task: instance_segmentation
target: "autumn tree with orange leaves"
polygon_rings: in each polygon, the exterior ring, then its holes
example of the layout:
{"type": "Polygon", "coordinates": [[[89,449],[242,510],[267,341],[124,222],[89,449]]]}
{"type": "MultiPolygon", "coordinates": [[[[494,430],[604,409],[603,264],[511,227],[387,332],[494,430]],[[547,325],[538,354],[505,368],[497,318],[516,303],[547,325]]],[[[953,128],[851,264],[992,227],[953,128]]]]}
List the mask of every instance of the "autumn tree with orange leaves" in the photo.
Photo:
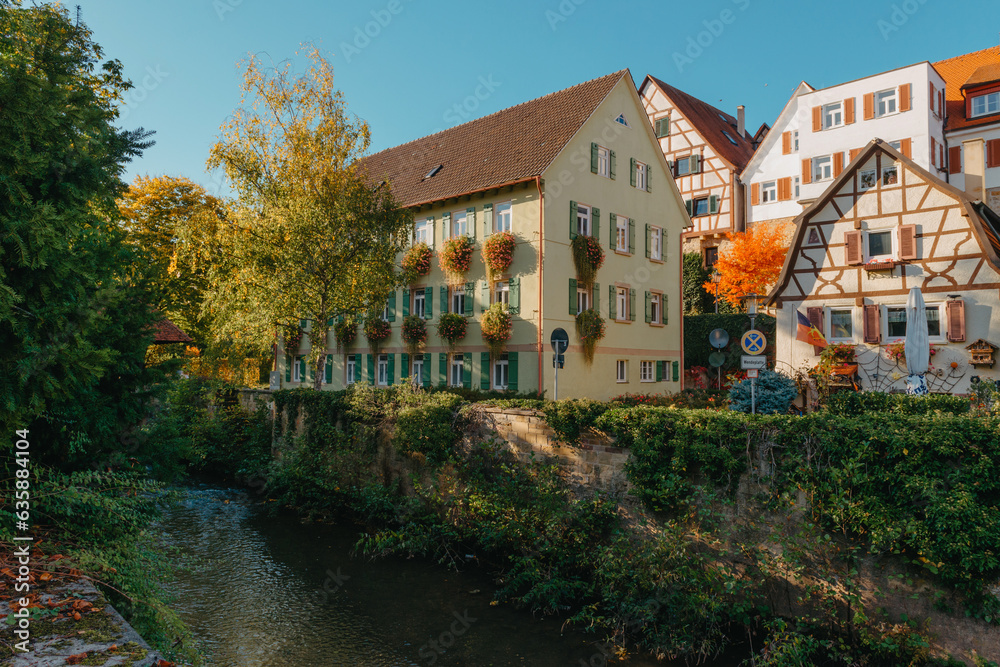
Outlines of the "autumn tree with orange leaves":
{"type": "Polygon", "coordinates": [[[723,298],[732,305],[742,309],[742,298],[751,294],[766,295],[778,279],[788,248],[785,242],[786,234],[786,224],[770,225],[759,224],[751,227],[748,231],[727,234],[729,245],[720,250],[714,269],[721,275],[718,284],[708,281],[702,287],[713,296],[717,286],[719,298],[723,298]]]}

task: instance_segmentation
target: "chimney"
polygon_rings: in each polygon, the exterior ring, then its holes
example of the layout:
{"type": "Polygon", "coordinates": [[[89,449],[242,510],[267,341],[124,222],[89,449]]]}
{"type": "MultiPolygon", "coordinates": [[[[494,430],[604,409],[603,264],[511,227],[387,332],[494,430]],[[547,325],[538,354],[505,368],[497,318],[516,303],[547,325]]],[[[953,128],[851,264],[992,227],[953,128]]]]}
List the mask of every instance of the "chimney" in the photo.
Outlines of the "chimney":
{"type": "Polygon", "coordinates": [[[737,130],[738,134],[741,138],[745,138],[745,109],[744,105],[739,105],[737,108],[737,130]]]}
{"type": "Polygon", "coordinates": [[[981,138],[962,141],[963,147],[963,164],[964,186],[965,191],[973,200],[985,201],[985,141],[981,138]]]}

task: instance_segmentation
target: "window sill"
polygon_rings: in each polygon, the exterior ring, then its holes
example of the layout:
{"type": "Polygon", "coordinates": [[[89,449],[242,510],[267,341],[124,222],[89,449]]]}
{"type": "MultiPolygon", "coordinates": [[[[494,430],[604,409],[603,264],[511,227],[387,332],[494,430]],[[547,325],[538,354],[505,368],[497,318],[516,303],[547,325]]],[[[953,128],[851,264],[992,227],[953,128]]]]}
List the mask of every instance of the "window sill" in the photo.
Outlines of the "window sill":
{"type": "Polygon", "coordinates": [[[661,258],[650,257],[649,260],[652,262],[660,264],[664,263],[664,260],[661,258]]]}
{"type": "Polygon", "coordinates": [[[627,318],[625,319],[615,318],[613,321],[617,323],[629,324],[633,323],[631,322],[633,321],[627,318]]]}
{"type": "Polygon", "coordinates": [[[615,254],[625,256],[631,256],[635,253],[628,252],[630,251],[621,250],[616,248],[614,251],[615,254]]]}
{"type": "Polygon", "coordinates": [[[618,380],[617,379],[616,384],[628,384],[628,381],[626,380],[618,380]]]}
{"type": "Polygon", "coordinates": [[[663,328],[665,325],[661,322],[649,322],[648,324],[653,327],[663,328]]]}

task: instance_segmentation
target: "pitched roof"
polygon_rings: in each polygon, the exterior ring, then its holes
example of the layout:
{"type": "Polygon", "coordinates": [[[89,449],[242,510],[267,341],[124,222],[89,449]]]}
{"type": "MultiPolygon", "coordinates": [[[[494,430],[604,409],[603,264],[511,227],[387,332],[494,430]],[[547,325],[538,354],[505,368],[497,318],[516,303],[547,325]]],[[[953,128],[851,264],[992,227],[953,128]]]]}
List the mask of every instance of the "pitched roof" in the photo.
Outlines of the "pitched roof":
{"type": "Polygon", "coordinates": [[[805,232],[804,222],[820,211],[835,197],[842,187],[854,174],[876,151],[880,150],[923,178],[928,184],[955,198],[964,210],[974,234],[987,260],[996,270],[1000,270],[1000,217],[980,202],[974,202],[962,191],[937,177],[880,139],[873,139],[826,189],[823,194],[794,219],[795,231],[780,275],[775,286],[767,298],[767,304],[773,303],[787,285],[796,259],[796,251],[801,245],[805,232]]]}
{"type": "Polygon", "coordinates": [[[161,344],[186,343],[193,342],[191,338],[169,319],[163,318],[154,324],[154,337],[153,344],[161,344]]]}
{"type": "Polygon", "coordinates": [[[963,84],[962,88],[965,89],[983,85],[1000,81],[1000,62],[990,64],[981,66],[974,71],[967,81],[963,84]]]}
{"type": "MultiPolygon", "coordinates": [[[[1000,64],[1000,46],[996,46],[933,63],[933,66],[946,82],[946,111],[947,117],[946,130],[954,130],[975,125],[985,124],[983,120],[970,120],[966,118],[965,109],[965,99],[962,93],[962,88],[981,67],[1000,64]]],[[[996,117],[990,117],[985,123],[996,122],[996,117]]]]}
{"type": "Polygon", "coordinates": [[[754,151],[753,138],[737,133],[737,122],[734,117],[707,103],[665,83],[652,75],[647,75],[646,79],[658,87],[674,104],[695,129],[713,148],[716,152],[739,172],[745,168],[754,151]]]}
{"type": "Polygon", "coordinates": [[[401,204],[408,207],[529,180],[541,175],[588,119],[617,83],[626,77],[632,85],[630,72],[626,69],[511,107],[449,129],[368,156],[361,161],[371,178],[390,181],[395,196],[401,204]],[[433,175],[429,175],[439,165],[439,170],[433,175]]]}

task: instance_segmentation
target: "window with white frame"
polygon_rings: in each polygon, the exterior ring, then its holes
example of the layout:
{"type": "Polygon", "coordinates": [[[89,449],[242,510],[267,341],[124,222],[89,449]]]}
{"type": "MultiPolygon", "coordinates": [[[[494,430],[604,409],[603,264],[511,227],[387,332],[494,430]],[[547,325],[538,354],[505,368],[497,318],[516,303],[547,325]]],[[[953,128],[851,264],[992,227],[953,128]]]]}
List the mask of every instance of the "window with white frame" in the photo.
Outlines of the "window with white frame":
{"type": "Polygon", "coordinates": [[[642,190],[647,190],[647,175],[648,165],[637,161],[636,164],[636,181],[635,188],[642,190]]]}
{"type": "Polygon", "coordinates": [[[640,361],[640,382],[655,382],[655,363],[652,361],[644,361],[640,361]]]}
{"type": "Polygon", "coordinates": [[[886,307],[887,334],[889,338],[905,338],[907,325],[906,316],[906,309],[904,305],[897,307],[886,307]]]}
{"type": "Polygon", "coordinates": [[[629,301],[629,289],[625,287],[616,287],[616,319],[621,321],[629,319],[628,307],[629,301]]]}
{"type": "MultiPolygon", "coordinates": [[[[901,140],[897,140],[895,141],[891,141],[889,142],[889,146],[898,151],[901,151],[902,147],[902,142],[901,140]]],[[[932,161],[934,157],[932,154],[932,161]]]]}
{"type": "Polygon", "coordinates": [[[651,245],[650,252],[650,258],[654,260],[662,260],[662,228],[658,227],[650,227],[650,241],[651,245]]]}
{"type": "Polygon", "coordinates": [[[422,355],[415,355],[412,362],[411,381],[415,386],[419,386],[422,382],[424,361],[422,355]]]}
{"type": "Polygon", "coordinates": [[[345,383],[346,385],[350,385],[356,383],[356,362],[354,357],[352,354],[347,360],[346,368],[345,383]]]}
{"type": "Polygon", "coordinates": [[[577,207],[577,234],[589,236],[591,235],[591,209],[588,205],[578,204],[577,207]]]}
{"type": "Polygon", "coordinates": [[[418,288],[413,290],[413,299],[412,314],[420,318],[425,318],[426,308],[426,296],[424,288],[418,288]]]}
{"type": "Polygon", "coordinates": [[[497,204],[494,209],[494,231],[499,232],[508,232],[512,231],[512,204],[508,202],[497,204]]]}
{"type": "Polygon", "coordinates": [[[879,117],[896,113],[898,108],[897,89],[894,88],[882,91],[875,93],[875,116],[879,117]]]}
{"type": "Polygon", "coordinates": [[[494,282],[493,299],[493,303],[499,303],[505,306],[509,306],[509,282],[505,280],[494,282]]]}
{"type": "Polygon", "coordinates": [[[597,152],[598,164],[598,168],[597,172],[599,176],[610,177],[610,150],[602,146],[598,146],[597,152]]]}
{"type": "Polygon", "coordinates": [[[292,379],[295,382],[304,382],[307,380],[304,376],[304,368],[305,356],[298,356],[294,358],[293,374],[292,379]]]}
{"type": "Polygon", "coordinates": [[[696,161],[694,156],[689,156],[676,160],[675,165],[675,170],[678,177],[693,173],[693,163],[696,161]]]}
{"type": "Polygon", "coordinates": [[[843,125],[843,117],[842,102],[836,102],[822,106],[822,125],[823,129],[828,129],[841,126],[843,125]]]}
{"type": "Polygon", "coordinates": [[[971,103],[971,116],[975,117],[993,114],[1000,112],[1000,92],[995,92],[973,97],[971,103]]]}
{"type": "Polygon", "coordinates": [[[798,152],[799,148],[799,131],[795,129],[792,133],[792,140],[793,150],[798,152]]]}
{"type": "Polygon", "coordinates": [[[583,288],[577,288],[577,314],[582,313],[590,308],[590,300],[591,294],[589,289],[583,288]]]}
{"type": "Polygon", "coordinates": [[[430,219],[424,219],[415,221],[413,244],[424,243],[431,246],[432,222],[430,219]]]}
{"type": "Polygon", "coordinates": [[[812,158],[813,176],[813,181],[821,181],[833,179],[833,160],[831,155],[812,158]]]}
{"type": "Polygon", "coordinates": [[[877,184],[878,178],[876,169],[859,170],[859,178],[858,185],[860,191],[865,191],[874,188],[877,184]]]}
{"type": "Polygon", "coordinates": [[[453,213],[451,217],[451,236],[452,238],[467,234],[467,212],[463,209],[462,211],[453,213]]]}
{"type": "Polygon", "coordinates": [[[629,248],[628,237],[628,218],[620,215],[616,215],[616,251],[627,252],[629,248]]]}
{"type": "Polygon", "coordinates": [[[832,307],[829,311],[829,339],[832,341],[853,341],[853,311],[849,308],[840,309],[832,307]]]}
{"type": "Polygon", "coordinates": [[[882,186],[888,186],[898,184],[898,167],[894,165],[882,167],[882,186]]]}
{"type": "Polygon", "coordinates": [[[388,355],[383,354],[378,356],[377,371],[377,384],[380,386],[388,386],[388,363],[389,365],[388,355]]]}
{"type": "Polygon", "coordinates": [[[700,197],[694,199],[692,205],[692,217],[708,215],[710,210],[710,202],[709,197],[700,197]]]}
{"type": "Polygon", "coordinates": [[[493,388],[497,390],[507,390],[509,381],[509,356],[505,353],[493,362],[493,388]]]}
{"type": "Polygon", "coordinates": [[[662,293],[651,293],[651,305],[650,309],[651,315],[651,323],[656,324],[662,324],[662,293]]]}
{"type": "MultiPolygon", "coordinates": [[[[907,328],[906,308],[904,304],[897,306],[883,306],[886,325],[886,335],[889,342],[896,342],[905,339],[907,328]]],[[[928,331],[928,338],[933,342],[943,340],[942,323],[942,310],[944,303],[939,304],[927,304],[925,308],[928,331]]]]}
{"type": "Polygon", "coordinates": [[[800,177],[796,175],[793,179],[794,191],[794,197],[797,199],[800,195],[800,177]]]}
{"type": "Polygon", "coordinates": [[[761,191],[762,203],[772,203],[777,201],[777,181],[769,181],[767,182],[763,182],[761,186],[761,191]]]}
{"type": "Polygon", "coordinates": [[[627,360],[620,359],[616,361],[616,381],[619,383],[624,383],[628,381],[627,366],[627,360]]]}
{"type": "Polygon", "coordinates": [[[464,286],[451,287],[450,312],[461,315],[465,315],[465,303],[466,295],[464,286]]]}
{"type": "Polygon", "coordinates": [[[463,382],[464,368],[464,359],[463,354],[460,353],[452,354],[451,361],[450,385],[454,387],[462,386],[463,382]]]}
{"type": "Polygon", "coordinates": [[[866,234],[867,244],[867,253],[868,261],[881,261],[893,259],[893,234],[891,230],[884,230],[882,231],[870,231],[866,234]]]}
{"type": "Polygon", "coordinates": [[[384,307],[380,317],[384,321],[389,321],[389,307],[388,302],[384,307]]]}

